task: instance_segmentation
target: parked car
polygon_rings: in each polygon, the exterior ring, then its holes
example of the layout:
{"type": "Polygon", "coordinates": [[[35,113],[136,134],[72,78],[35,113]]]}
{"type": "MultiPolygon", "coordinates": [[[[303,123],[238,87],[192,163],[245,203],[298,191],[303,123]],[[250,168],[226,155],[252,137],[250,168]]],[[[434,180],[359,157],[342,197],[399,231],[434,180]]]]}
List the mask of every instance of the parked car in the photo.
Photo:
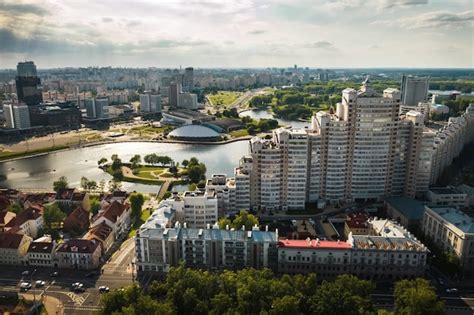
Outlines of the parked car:
{"type": "Polygon", "coordinates": [[[22,272],[22,276],[28,276],[29,275],[29,271],[27,270],[22,272]]]}
{"type": "Polygon", "coordinates": [[[110,291],[109,287],[104,286],[100,286],[99,288],[99,292],[102,293],[108,293],[110,291]]]}
{"type": "Polygon", "coordinates": [[[449,293],[457,293],[458,291],[458,289],[456,288],[450,288],[446,289],[446,292],[449,293]]]}
{"type": "Polygon", "coordinates": [[[37,280],[35,283],[36,287],[41,287],[45,286],[46,282],[41,280],[37,280]]]}
{"type": "Polygon", "coordinates": [[[29,288],[30,290],[32,286],[31,283],[27,282],[22,282],[20,285],[20,290],[25,292],[29,290],[29,288]]]}
{"type": "Polygon", "coordinates": [[[59,276],[59,272],[57,271],[55,271],[51,273],[50,276],[53,277],[58,277],[59,276]]]}

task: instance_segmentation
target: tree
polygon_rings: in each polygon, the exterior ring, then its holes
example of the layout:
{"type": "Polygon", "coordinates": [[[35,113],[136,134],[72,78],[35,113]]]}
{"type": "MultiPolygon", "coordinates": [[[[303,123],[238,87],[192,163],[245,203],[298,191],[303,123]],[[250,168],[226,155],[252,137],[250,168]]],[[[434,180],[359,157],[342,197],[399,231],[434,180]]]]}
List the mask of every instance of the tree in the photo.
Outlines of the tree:
{"type": "Polygon", "coordinates": [[[245,210],[241,210],[237,216],[235,218],[232,223],[232,227],[237,230],[237,229],[241,229],[244,225],[246,230],[251,230],[253,226],[257,225],[258,226],[259,226],[259,222],[257,217],[245,210]]]}
{"type": "Polygon", "coordinates": [[[112,161],[116,161],[114,160],[118,159],[118,155],[116,154],[112,154],[111,159],[112,161]]]}
{"type": "Polygon", "coordinates": [[[100,181],[98,187],[99,191],[104,192],[105,188],[105,185],[106,183],[104,179],[103,179],[101,180],[100,181]]]}
{"type": "Polygon", "coordinates": [[[183,163],[181,163],[184,168],[188,168],[187,167],[189,163],[189,161],[185,159],[181,162],[183,163]]]}
{"type": "Polygon", "coordinates": [[[374,289],[374,285],[370,282],[365,280],[361,280],[354,276],[350,275],[342,275],[337,277],[334,282],[329,282],[325,281],[318,287],[314,296],[310,298],[310,307],[313,314],[334,314],[359,315],[371,313],[375,313],[375,309],[372,302],[371,303],[370,295],[374,289]]]}
{"type": "Polygon", "coordinates": [[[135,155],[130,159],[130,163],[132,163],[132,165],[139,165],[141,162],[141,156],[137,154],[135,155]]]}
{"type": "Polygon", "coordinates": [[[63,212],[61,210],[56,203],[51,204],[47,205],[44,208],[43,217],[44,223],[47,228],[51,229],[55,228],[59,228],[66,217],[66,214],[63,212]]]}
{"type": "Polygon", "coordinates": [[[218,224],[220,229],[226,229],[226,228],[231,226],[232,222],[231,223],[230,219],[226,218],[222,218],[218,220],[218,224]]]}
{"type": "Polygon", "coordinates": [[[272,305],[272,309],[270,310],[269,314],[274,315],[285,315],[292,314],[297,315],[302,313],[298,311],[299,305],[299,299],[293,296],[288,296],[288,295],[281,298],[277,298],[273,301],[272,305]]]}
{"type": "Polygon", "coordinates": [[[114,159],[111,166],[112,170],[121,170],[122,164],[122,163],[121,159],[117,157],[118,158],[114,159]]]}
{"type": "Polygon", "coordinates": [[[53,190],[56,192],[60,190],[61,189],[68,188],[69,185],[66,177],[64,176],[62,176],[57,179],[59,180],[54,181],[53,184],[53,190]]]}
{"type": "Polygon", "coordinates": [[[22,206],[17,202],[13,202],[7,207],[7,211],[14,212],[16,214],[18,214],[24,210],[22,206]]]}
{"type": "Polygon", "coordinates": [[[420,315],[438,315],[445,314],[444,307],[444,302],[438,299],[434,288],[430,284],[428,280],[420,278],[413,280],[403,280],[396,283],[394,292],[395,302],[395,314],[420,315]]]}
{"type": "Polygon", "coordinates": [[[143,206],[145,200],[143,194],[139,193],[132,193],[129,198],[131,206],[132,213],[132,217],[137,218],[140,216],[142,210],[142,206],[143,206]]]}
{"type": "Polygon", "coordinates": [[[110,180],[108,183],[109,190],[110,192],[119,191],[122,189],[122,183],[114,178],[115,179],[110,180]]]}
{"type": "Polygon", "coordinates": [[[83,190],[87,190],[88,186],[89,185],[87,185],[89,181],[84,175],[82,178],[81,176],[80,185],[83,190]]]}
{"type": "Polygon", "coordinates": [[[101,205],[99,200],[98,197],[95,196],[91,198],[90,203],[90,210],[93,215],[96,215],[101,208],[101,205]]]}
{"type": "Polygon", "coordinates": [[[107,158],[103,157],[102,158],[97,161],[99,162],[97,162],[99,166],[100,166],[107,163],[108,162],[107,158]]]}

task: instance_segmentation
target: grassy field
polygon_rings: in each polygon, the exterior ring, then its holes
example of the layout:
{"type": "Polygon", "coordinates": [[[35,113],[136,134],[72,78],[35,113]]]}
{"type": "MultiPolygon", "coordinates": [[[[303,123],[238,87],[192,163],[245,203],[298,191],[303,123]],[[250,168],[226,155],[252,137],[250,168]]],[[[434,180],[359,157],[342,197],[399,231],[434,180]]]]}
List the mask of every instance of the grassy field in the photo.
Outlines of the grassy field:
{"type": "Polygon", "coordinates": [[[249,135],[247,129],[241,129],[239,130],[235,130],[230,132],[229,134],[233,137],[240,137],[247,136],[249,135]]]}
{"type": "Polygon", "coordinates": [[[56,147],[41,148],[43,149],[34,150],[26,152],[0,152],[0,161],[12,158],[16,158],[21,157],[44,153],[52,152],[69,148],[69,146],[54,146],[56,147]]]}
{"type": "Polygon", "coordinates": [[[241,92],[227,91],[220,91],[216,93],[218,94],[209,94],[208,97],[211,103],[211,105],[218,107],[226,107],[233,103],[242,93],[241,92]]]}
{"type": "Polygon", "coordinates": [[[164,133],[165,129],[164,127],[143,126],[139,126],[141,127],[134,127],[130,129],[129,128],[128,134],[130,135],[134,135],[146,138],[154,138],[164,133]]]}
{"type": "Polygon", "coordinates": [[[150,179],[155,179],[160,175],[167,171],[167,168],[159,167],[151,167],[144,166],[137,168],[134,170],[138,170],[138,174],[136,176],[145,178],[150,179]]]}

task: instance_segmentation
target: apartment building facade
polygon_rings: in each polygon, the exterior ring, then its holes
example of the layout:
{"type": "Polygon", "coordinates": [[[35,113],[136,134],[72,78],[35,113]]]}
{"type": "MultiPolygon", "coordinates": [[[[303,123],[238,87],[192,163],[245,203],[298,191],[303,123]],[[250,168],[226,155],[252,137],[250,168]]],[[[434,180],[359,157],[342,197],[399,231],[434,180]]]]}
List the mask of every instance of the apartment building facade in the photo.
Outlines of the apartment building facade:
{"type": "Polygon", "coordinates": [[[444,207],[425,207],[425,211],[422,223],[422,230],[424,234],[435,242],[442,250],[453,253],[459,257],[462,267],[464,273],[469,275],[474,274],[474,219],[469,216],[460,210],[454,208],[444,207]]]}
{"type": "Polygon", "coordinates": [[[135,240],[136,256],[136,264],[139,271],[168,272],[172,266],[177,266],[182,260],[187,267],[211,270],[240,269],[248,267],[257,268],[275,268],[277,259],[277,232],[259,231],[258,228],[251,231],[239,230],[220,230],[217,225],[207,227],[203,229],[188,228],[184,225],[176,224],[174,228],[157,227],[151,223],[143,225],[137,233],[135,240]]]}

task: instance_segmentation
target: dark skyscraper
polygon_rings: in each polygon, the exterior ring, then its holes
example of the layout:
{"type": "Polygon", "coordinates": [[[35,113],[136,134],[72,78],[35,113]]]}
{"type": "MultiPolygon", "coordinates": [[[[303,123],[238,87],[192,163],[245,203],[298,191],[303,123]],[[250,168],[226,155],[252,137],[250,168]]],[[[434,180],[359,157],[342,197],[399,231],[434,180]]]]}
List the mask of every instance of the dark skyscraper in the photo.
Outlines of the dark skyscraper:
{"type": "Polygon", "coordinates": [[[171,83],[169,89],[169,104],[170,108],[177,108],[178,106],[178,97],[180,92],[181,94],[181,84],[179,83],[171,83]]]}
{"type": "Polygon", "coordinates": [[[192,91],[194,87],[193,74],[193,67],[186,67],[185,70],[183,80],[183,91],[186,92],[190,92],[192,91]]]}
{"type": "Polygon", "coordinates": [[[42,92],[40,88],[41,82],[40,78],[37,75],[36,67],[32,61],[28,61],[24,62],[19,62],[17,66],[17,71],[16,84],[17,94],[19,102],[25,103],[29,106],[34,106],[38,105],[43,101],[42,96],[42,92]]]}

